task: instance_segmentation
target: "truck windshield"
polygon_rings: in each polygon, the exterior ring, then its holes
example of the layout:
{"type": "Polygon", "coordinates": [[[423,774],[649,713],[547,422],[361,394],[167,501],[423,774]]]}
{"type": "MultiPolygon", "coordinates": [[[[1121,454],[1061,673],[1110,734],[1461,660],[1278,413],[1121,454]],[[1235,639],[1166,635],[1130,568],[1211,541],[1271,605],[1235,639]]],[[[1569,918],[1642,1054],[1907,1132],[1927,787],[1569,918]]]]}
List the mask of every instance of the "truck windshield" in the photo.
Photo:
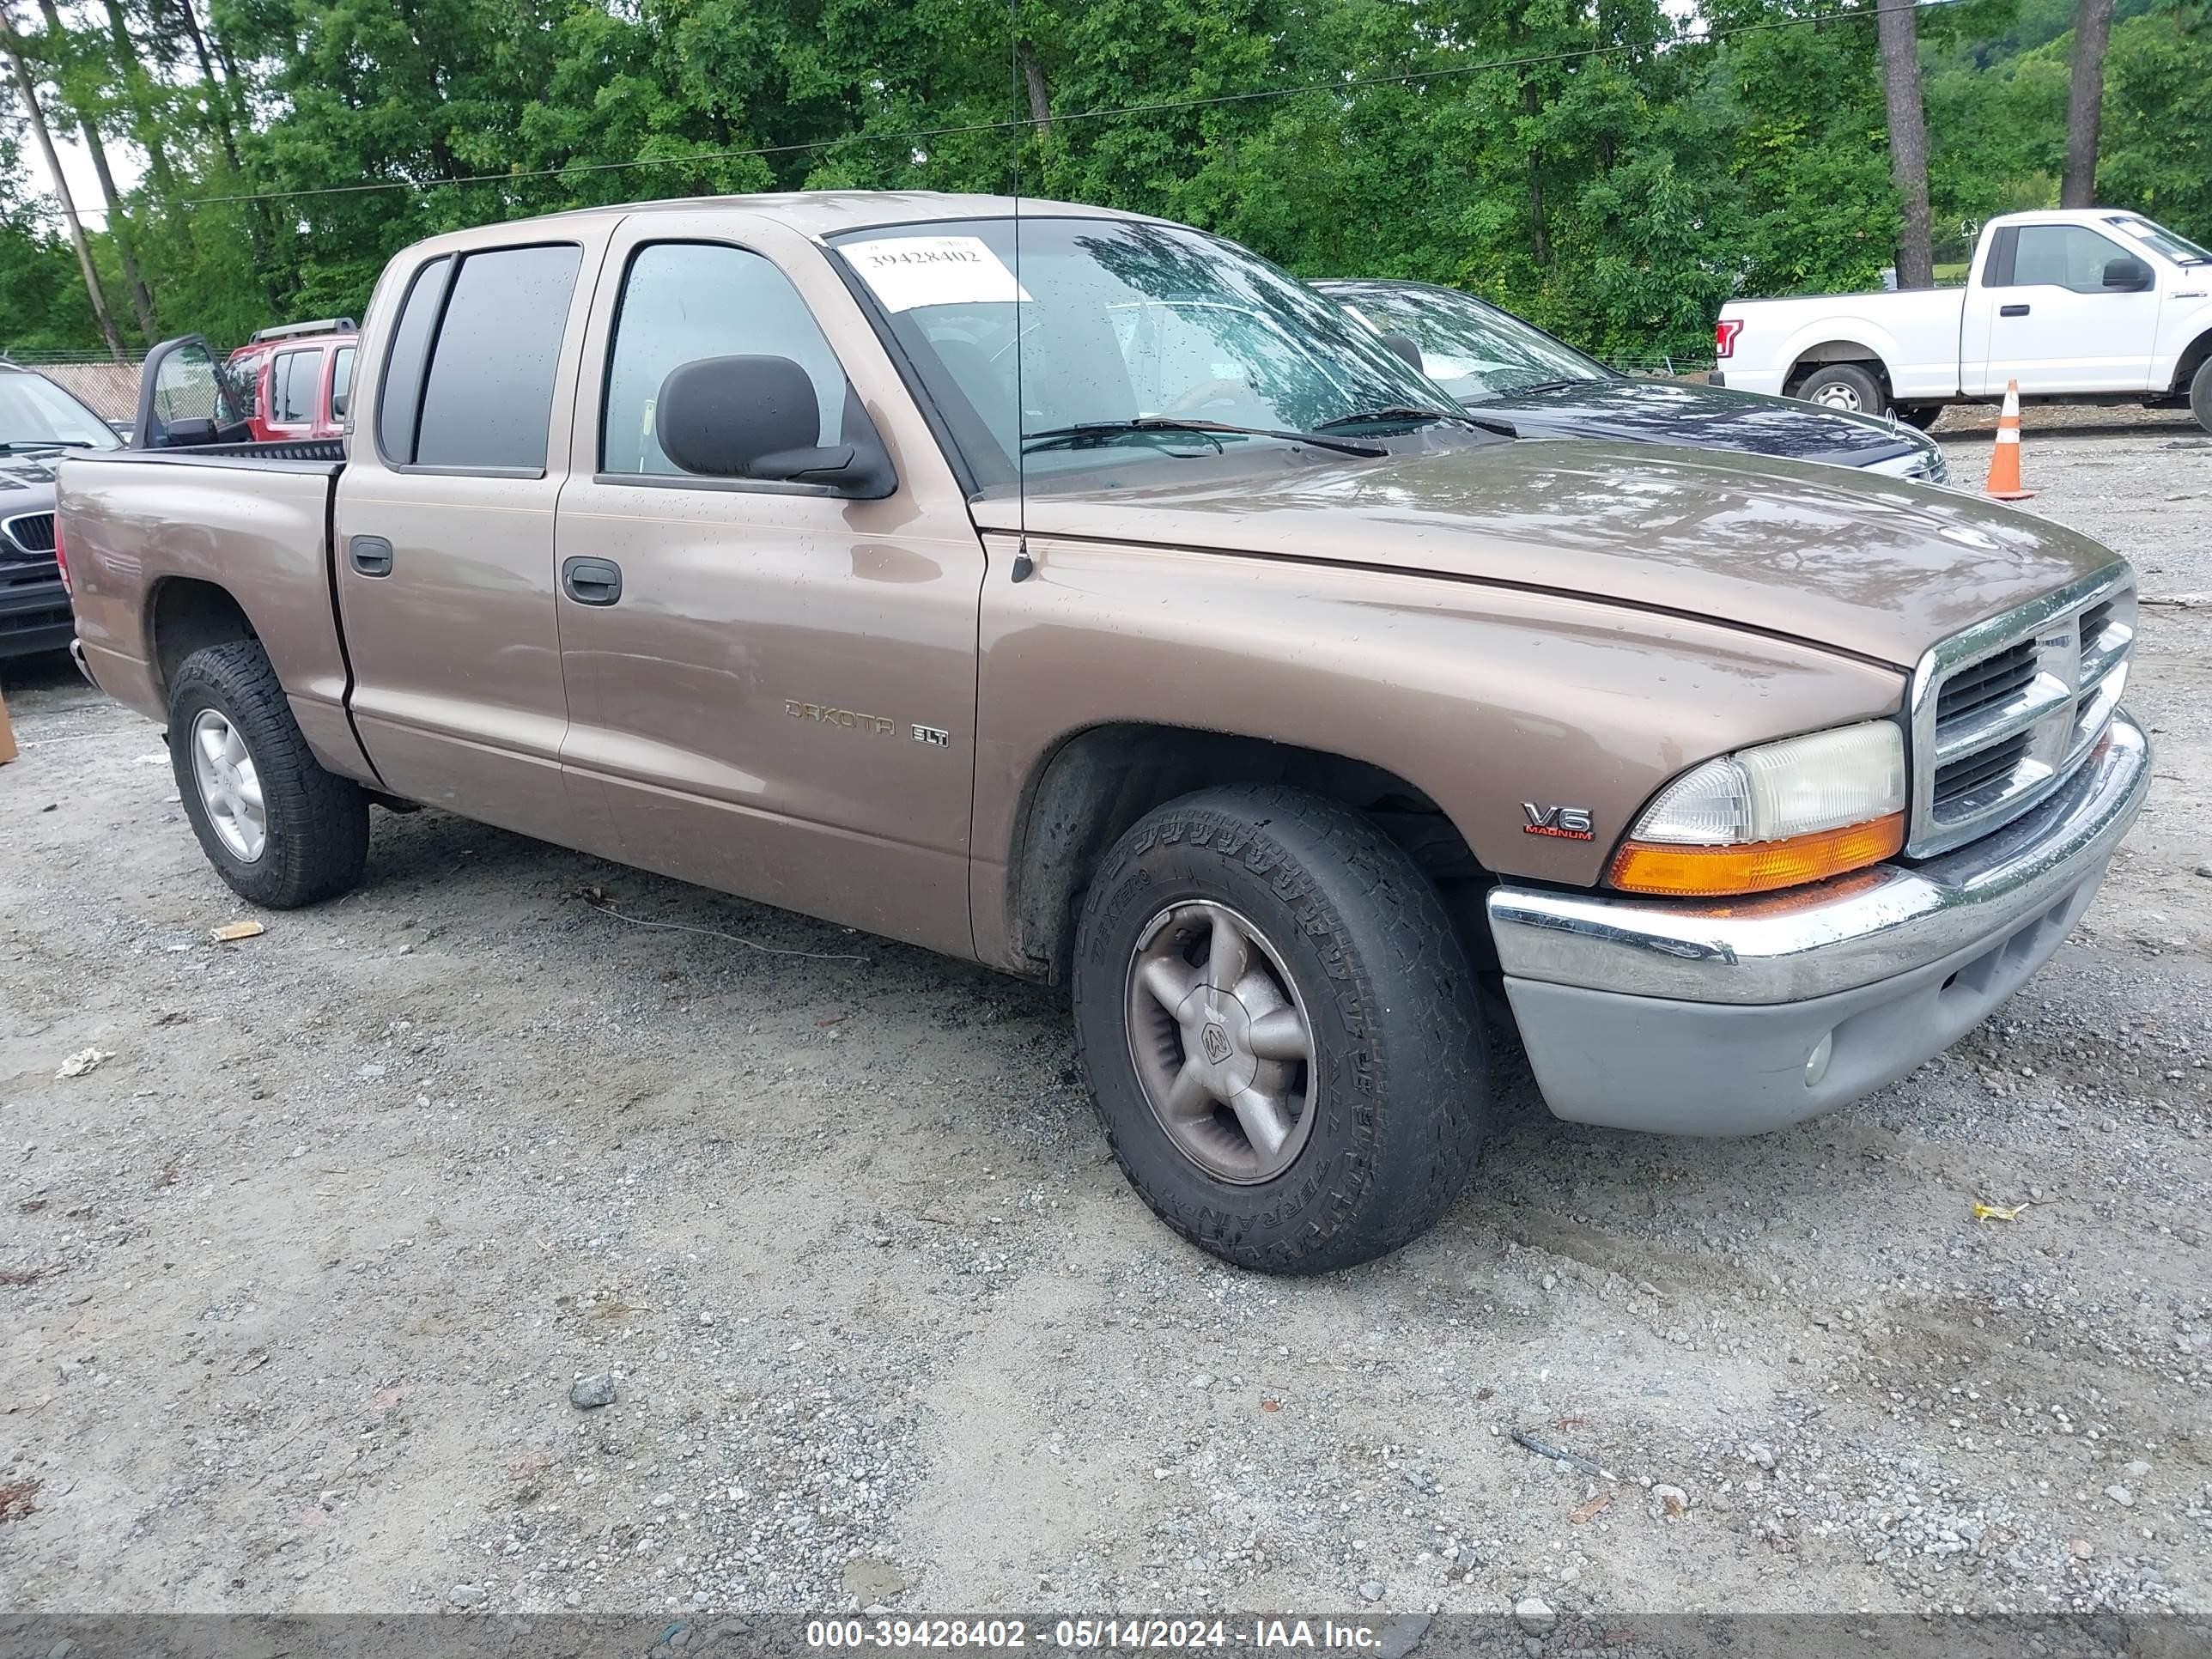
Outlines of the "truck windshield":
{"type": "Polygon", "coordinates": [[[66,447],[110,449],[120,447],[120,440],[105,421],[70,394],[39,374],[28,373],[0,373],[0,452],[48,447],[66,447]]]}
{"type": "Polygon", "coordinates": [[[1343,441],[1406,430],[1433,417],[1395,412],[1453,409],[1444,394],[1322,296],[1249,252],[1201,233],[1139,221],[1042,216],[1020,220],[1018,286],[1015,224],[1009,219],[946,222],[847,233],[830,241],[879,302],[898,341],[983,484],[1012,482],[1018,445],[1041,434],[1179,419],[1209,423],[1207,436],[1183,442],[1158,430],[1125,443],[1033,443],[1023,464],[1029,474],[1099,465],[1170,469],[1195,456],[1263,449],[1337,462],[1343,448],[1297,447],[1297,435],[1326,425],[1343,441]],[[1394,411],[1374,420],[1331,425],[1366,411],[1394,411]]]}
{"type": "Polygon", "coordinates": [[[1553,390],[1618,379],[1613,371],[1513,316],[1460,291],[1421,284],[1346,283],[1320,284],[1322,289],[1378,331],[1404,333],[1420,347],[1426,373],[1461,403],[1474,404],[1517,393],[1553,390]]]}
{"type": "Polygon", "coordinates": [[[2212,252],[2154,222],[2136,216],[2116,216],[2106,220],[2113,228],[2161,253],[2176,263],[2183,264],[2212,263],[2212,252]]]}

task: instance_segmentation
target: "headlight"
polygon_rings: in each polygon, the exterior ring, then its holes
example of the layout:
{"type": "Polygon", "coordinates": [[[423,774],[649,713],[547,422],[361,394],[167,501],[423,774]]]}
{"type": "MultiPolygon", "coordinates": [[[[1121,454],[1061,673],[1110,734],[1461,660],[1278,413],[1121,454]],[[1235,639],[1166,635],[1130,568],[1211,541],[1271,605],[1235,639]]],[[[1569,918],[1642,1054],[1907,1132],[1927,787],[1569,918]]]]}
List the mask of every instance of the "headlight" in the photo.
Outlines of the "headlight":
{"type": "Polygon", "coordinates": [[[1754,893],[1815,881],[1893,856],[1905,843],[1905,768],[1901,731],[1893,721],[1872,721],[1751,748],[1702,763],[1665,787],[1647,807],[1613,860],[1608,881],[1618,890],[1642,893],[1717,896],[1754,893]]]}

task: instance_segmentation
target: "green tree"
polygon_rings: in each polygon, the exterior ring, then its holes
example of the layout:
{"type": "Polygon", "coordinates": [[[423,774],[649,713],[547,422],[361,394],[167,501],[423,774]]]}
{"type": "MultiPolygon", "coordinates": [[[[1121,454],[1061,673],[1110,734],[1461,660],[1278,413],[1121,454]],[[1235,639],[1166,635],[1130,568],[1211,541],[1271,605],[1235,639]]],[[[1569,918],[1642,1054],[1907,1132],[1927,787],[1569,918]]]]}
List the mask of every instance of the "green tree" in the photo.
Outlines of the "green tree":
{"type": "MultiPolygon", "coordinates": [[[[1895,256],[1902,227],[1874,14],[1867,0],[1699,0],[1689,15],[1662,0],[38,0],[46,27],[26,44],[62,125],[144,165],[86,238],[94,273],[155,325],[234,340],[278,317],[360,312],[391,253],[437,230],[577,206],[686,193],[836,187],[1007,190],[1159,213],[1235,236],[1301,275],[1390,274],[1467,286],[1595,349],[1626,356],[1698,352],[1728,295],[1867,286],[1895,256]]],[[[1991,213],[2057,200],[2077,0],[1973,0],[1918,17],[1933,239],[1955,250],[1991,213]]],[[[2103,99],[2099,185],[2106,198],[2212,235],[2212,46],[2203,0],[2115,0],[2103,99]]],[[[0,198],[0,266],[21,271],[21,339],[88,336],[90,319],[44,311],[58,242],[7,154],[15,195],[0,198]]]]}

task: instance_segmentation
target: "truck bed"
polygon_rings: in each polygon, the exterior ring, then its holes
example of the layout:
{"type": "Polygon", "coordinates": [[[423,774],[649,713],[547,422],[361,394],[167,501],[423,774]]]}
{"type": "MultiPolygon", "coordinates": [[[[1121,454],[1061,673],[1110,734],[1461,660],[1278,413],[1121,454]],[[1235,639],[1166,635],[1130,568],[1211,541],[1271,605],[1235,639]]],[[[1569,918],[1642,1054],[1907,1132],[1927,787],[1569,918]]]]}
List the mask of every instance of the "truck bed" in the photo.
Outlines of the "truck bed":
{"type": "Polygon", "coordinates": [[[1780,395],[1789,388],[1792,365],[1833,357],[1831,344],[1849,343],[1851,357],[1869,356],[1886,365],[1898,401],[1948,398],[1958,392],[1960,332],[1966,295],[1964,288],[1731,300],[1720,314],[1741,323],[1730,356],[1720,363],[1729,387],[1780,395]]]}
{"type": "Polygon", "coordinates": [[[309,744],[325,767],[349,776],[371,775],[344,711],[351,678],[337,621],[330,539],[334,487],[345,463],[341,440],[243,443],[159,451],[125,450],[72,453],[58,471],[58,507],[74,590],[76,627],[87,667],[104,690],[160,722],[167,720],[167,674],[185,649],[212,636],[236,637],[238,612],[267,648],[309,744]]]}

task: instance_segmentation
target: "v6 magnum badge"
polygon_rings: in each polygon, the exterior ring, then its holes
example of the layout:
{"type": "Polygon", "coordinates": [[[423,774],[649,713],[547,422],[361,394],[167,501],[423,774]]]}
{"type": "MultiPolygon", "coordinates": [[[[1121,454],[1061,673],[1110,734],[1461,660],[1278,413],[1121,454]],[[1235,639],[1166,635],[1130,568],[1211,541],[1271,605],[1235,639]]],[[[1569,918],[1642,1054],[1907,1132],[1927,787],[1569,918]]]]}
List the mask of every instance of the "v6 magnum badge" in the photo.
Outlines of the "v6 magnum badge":
{"type": "Polygon", "coordinates": [[[1540,807],[1536,803],[1522,802],[1522,809],[1527,821],[1523,827],[1525,834],[1583,842],[1595,840],[1590,812],[1586,808],[1559,805],[1540,807]]]}

